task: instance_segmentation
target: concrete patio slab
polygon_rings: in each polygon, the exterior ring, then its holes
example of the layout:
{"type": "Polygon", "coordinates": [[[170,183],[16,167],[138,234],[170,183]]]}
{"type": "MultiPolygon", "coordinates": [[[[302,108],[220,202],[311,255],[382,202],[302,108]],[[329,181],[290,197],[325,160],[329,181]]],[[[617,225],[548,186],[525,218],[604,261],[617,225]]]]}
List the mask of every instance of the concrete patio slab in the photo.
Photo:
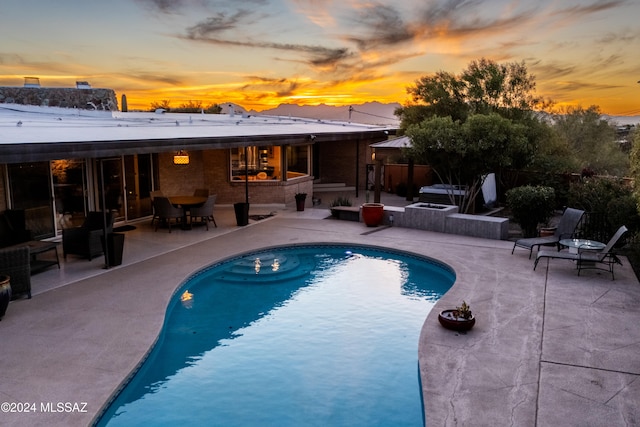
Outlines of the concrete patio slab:
{"type": "Polygon", "coordinates": [[[438,259],[454,267],[458,280],[427,317],[420,335],[419,361],[427,422],[429,426],[529,426],[640,425],[640,332],[640,285],[626,259],[616,269],[616,280],[594,271],[584,271],[579,278],[573,265],[558,259],[535,270],[526,250],[510,254],[514,243],[394,227],[372,229],[356,222],[331,220],[327,209],[308,209],[302,212],[282,210],[274,217],[236,228],[232,214],[223,210],[217,215],[218,229],[154,233],[141,223],[135,232],[126,232],[124,265],[103,270],[99,261],[67,260],[61,270],[51,269],[33,277],[34,298],[13,301],[0,324],[0,402],[36,404],[35,413],[0,412],[0,426],[87,426],[147,352],[160,332],[167,304],[176,288],[193,272],[222,259],[267,246],[296,243],[329,242],[378,245],[413,252],[438,259]],[[443,329],[437,321],[437,311],[459,304],[466,299],[477,318],[476,327],[464,335],[443,329]],[[41,411],[41,406],[59,402],[85,403],[84,412],[41,411]]]}

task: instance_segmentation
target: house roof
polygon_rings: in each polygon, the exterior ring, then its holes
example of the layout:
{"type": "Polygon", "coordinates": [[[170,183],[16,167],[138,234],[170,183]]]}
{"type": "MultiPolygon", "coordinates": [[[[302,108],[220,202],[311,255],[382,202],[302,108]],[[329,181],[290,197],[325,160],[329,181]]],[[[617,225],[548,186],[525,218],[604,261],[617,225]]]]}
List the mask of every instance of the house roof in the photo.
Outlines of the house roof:
{"type": "Polygon", "coordinates": [[[376,143],[370,144],[370,148],[371,147],[375,149],[388,148],[395,148],[399,149],[404,148],[408,148],[412,146],[412,143],[408,136],[399,137],[376,143]]]}
{"type": "Polygon", "coordinates": [[[249,145],[308,144],[314,142],[338,140],[356,140],[364,137],[386,139],[385,131],[390,132],[394,127],[302,118],[260,115],[224,114],[186,114],[131,112],[124,113],[8,104],[0,104],[0,160],[5,163],[46,160],[62,158],[97,157],[114,155],[147,153],[178,150],[228,148],[249,145]]]}

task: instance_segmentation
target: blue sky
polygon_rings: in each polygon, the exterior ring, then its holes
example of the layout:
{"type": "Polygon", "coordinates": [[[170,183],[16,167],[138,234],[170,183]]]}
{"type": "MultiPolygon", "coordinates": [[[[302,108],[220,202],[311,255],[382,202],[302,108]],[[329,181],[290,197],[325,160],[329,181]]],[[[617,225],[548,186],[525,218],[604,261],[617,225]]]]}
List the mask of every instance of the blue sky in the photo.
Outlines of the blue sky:
{"type": "Polygon", "coordinates": [[[435,0],[360,1],[356,0],[230,1],[202,0],[113,0],[106,2],[63,0],[48,2],[32,0],[3,0],[0,4],[0,85],[22,85],[24,76],[38,76],[43,86],[72,87],[76,80],[88,80],[93,87],[107,87],[127,96],[130,108],[145,108],[153,101],[168,100],[174,105],[189,101],[200,101],[205,104],[235,102],[247,108],[264,109],[283,103],[347,105],[370,101],[407,103],[406,88],[422,76],[441,70],[459,74],[471,61],[485,57],[500,62],[524,62],[536,78],[538,94],[556,101],[560,105],[599,105],[606,114],[640,114],[640,2],[636,0],[569,0],[565,1],[435,0]]]}

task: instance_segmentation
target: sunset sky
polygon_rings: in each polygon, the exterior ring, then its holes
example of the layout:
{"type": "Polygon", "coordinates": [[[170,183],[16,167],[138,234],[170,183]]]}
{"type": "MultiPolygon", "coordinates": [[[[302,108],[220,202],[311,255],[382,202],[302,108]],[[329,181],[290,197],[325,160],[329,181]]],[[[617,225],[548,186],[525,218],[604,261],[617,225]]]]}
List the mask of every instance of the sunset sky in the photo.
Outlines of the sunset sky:
{"type": "Polygon", "coordinates": [[[152,101],[169,100],[174,107],[191,100],[205,104],[232,102],[259,111],[283,103],[349,105],[370,101],[407,103],[406,88],[420,77],[442,70],[458,74],[473,60],[484,57],[500,62],[524,62],[537,80],[537,93],[561,105],[599,105],[604,113],[615,115],[640,115],[640,1],[636,0],[447,0],[404,0],[384,1],[338,0],[114,0],[104,1],[70,0],[1,0],[0,5],[0,86],[22,86],[26,76],[38,76],[43,87],[74,87],[76,80],[86,80],[94,87],[114,88],[119,99],[126,93],[129,109],[148,109],[152,101]]]}

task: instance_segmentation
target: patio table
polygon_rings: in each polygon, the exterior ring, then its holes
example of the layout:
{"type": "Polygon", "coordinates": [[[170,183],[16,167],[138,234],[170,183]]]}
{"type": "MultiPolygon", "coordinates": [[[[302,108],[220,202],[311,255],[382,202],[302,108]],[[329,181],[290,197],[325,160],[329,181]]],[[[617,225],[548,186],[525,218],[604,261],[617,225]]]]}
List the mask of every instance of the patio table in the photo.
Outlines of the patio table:
{"type": "Polygon", "coordinates": [[[207,197],[195,196],[190,195],[186,196],[173,196],[168,198],[171,204],[182,209],[183,214],[182,219],[182,223],[181,228],[184,230],[192,229],[190,225],[187,221],[187,212],[192,208],[201,206],[207,201],[207,197]]]}
{"type": "Polygon", "coordinates": [[[602,250],[606,246],[604,243],[592,240],[582,239],[563,239],[559,241],[560,246],[561,245],[569,248],[569,252],[576,254],[583,250],[589,250],[593,251],[598,250],[602,250]]]}

